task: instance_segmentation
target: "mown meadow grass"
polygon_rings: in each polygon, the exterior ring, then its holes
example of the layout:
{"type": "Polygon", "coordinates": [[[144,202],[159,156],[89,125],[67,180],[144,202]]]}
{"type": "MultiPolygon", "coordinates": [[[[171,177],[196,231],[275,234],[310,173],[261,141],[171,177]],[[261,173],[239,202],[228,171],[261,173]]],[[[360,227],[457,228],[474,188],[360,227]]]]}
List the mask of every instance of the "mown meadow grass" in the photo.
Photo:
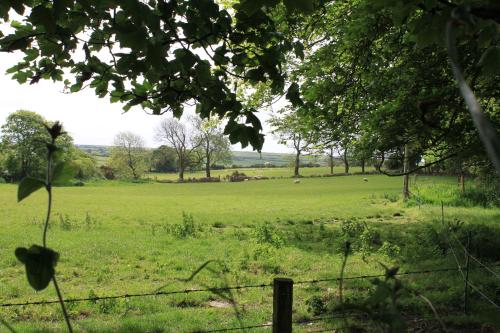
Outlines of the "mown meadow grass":
{"type": "MultiPolygon", "coordinates": [[[[292,179],[282,179],[233,183],[136,184],[116,181],[98,181],[82,187],[62,187],[54,189],[54,207],[47,245],[61,253],[57,269],[60,284],[66,298],[142,293],[161,289],[167,291],[218,286],[270,283],[273,277],[290,277],[297,281],[338,276],[342,259],[343,227],[351,225],[365,225],[377,232],[380,238],[368,252],[356,247],[347,264],[346,276],[384,273],[379,262],[409,270],[453,267],[454,263],[449,254],[440,255],[420,244],[419,238],[426,227],[440,224],[440,206],[428,204],[413,206],[402,203],[399,197],[402,181],[399,177],[371,175],[322,178],[306,178],[296,185],[292,179]],[[211,266],[217,273],[204,270],[190,282],[181,282],[207,260],[219,260],[211,266]],[[396,250],[379,250],[384,240],[396,250]]],[[[230,304],[218,294],[198,293],[75,303],[68,306],[77,331],[86,332],[183,332],[239,326],[238,321],[230,304]]],[[[51,288],[36,294],[28,285],[23,268],[13,254],[15,247],[40,243],[46,200],[43,191],[20,203],[16,203],[16,185],[0,184],[0,252],[0,303],[55,299],[51,288]]],[[[463,286],[457,273],[406,277],[406,283],[424,292],[445,315],[459,313],[463,286]]],[[[2,308],[0,318],[7,320],[20,332],[65,331],[58,305],[2,308]]],[[[270,322],[272,308],[272,289],[254,288],[234,292],[245,326],[270,322]]],[[[296,285],[294,300],[294,320],[306,320],[313,316],[308,302],[315,294],[326,301],[336,299],[338,285],[334,282],[296,285]]],[[[458,219],[469,224],[493,225],[500,219],[500,210],[475,207],[446,207],[446,220],[458,219]]],[[[363,299],[372,288],[369,280],[354,280],[346,283],[346,298],[352,300],[363,299]]],[[[480,313],[474,320],[491,320],[494,314],[474,295],[471,302],[480,313]]],[[[404,303],[404,310],[413,313],[427,313],[422,303],[409,297],[404,303]]],[[[312,326],[297,325],[298,332],[338,325],[319,322],[312,326]]],[[[432,177],[425,181],[455,186],[454,178],[432,177]]],[[[481,276],[481,272],[472,272],[472,278],[480,278],[492,288],[499,286],[481,276]]]]}

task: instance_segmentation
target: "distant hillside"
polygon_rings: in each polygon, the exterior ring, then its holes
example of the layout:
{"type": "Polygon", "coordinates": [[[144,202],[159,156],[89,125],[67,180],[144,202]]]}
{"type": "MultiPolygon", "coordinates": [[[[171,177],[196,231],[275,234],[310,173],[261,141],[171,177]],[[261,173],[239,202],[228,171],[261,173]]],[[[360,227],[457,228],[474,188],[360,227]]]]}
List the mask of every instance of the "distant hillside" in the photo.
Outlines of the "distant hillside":
{"type": "Polygon", "coordinates": [[[293,158],[293,154],[279,153],[266,153],[264,152],[260,154],[258,152],[242,151],[232,151],[233,157],[232,164],[244,166],[248,166],[258,164],[263,164],[268,163],[281,166],[288,164],[291,159],[293,158]]]}
{"type": "MultiPolygon", "coordinates": [[[[278,166],[284,166],[289,164],[293,161],[294,155],[285,153],[268,153],[264,152],[260,154],[258,152],[246,151],[232,151],[233,157],[231,165],[235,165],[245,167],[258,164],[265,164],[267,163],[278,166]]],[[[106,158],[109,157],[109,152],[110,146],[92,145],[75,145],[80,149],[96,157],[100,165],[101,164],[105,164],[106,158]]],[[[303,162],[313,162],[325,165],[326,163],[323,157],[314,158],[307,156],[303,158],[303,162]]]]}
{"type": "Polygon", "coordinates": [[[109,156],[109,152],[110,146],[90,145],[74,145],[78,148],[85,152],[95,156],[100,156],[105,157],[109,156]]]}

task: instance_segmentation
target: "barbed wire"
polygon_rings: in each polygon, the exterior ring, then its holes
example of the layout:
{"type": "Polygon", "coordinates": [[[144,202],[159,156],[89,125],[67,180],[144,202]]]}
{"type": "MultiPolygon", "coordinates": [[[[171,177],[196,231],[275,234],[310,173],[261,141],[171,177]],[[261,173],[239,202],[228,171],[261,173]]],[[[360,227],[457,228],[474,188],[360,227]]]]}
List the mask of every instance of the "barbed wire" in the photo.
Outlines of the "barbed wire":
{"type": "MultiPolygon", "coordinates": [[[[71,298],[65,299],[65,303],[92,302],[103,301],[113,299],[121,299],[142,297],[165,296],[180,294],[187,294],[205,292],[221,292],[233,290],[238,290],[256,288],[268,288],[274,285],[271,283],[260,283],[262,284],[244,285],[223,287],[219,287],[196,289],[188,289],[173,291],[158,291],[141,293],[125,294],[105,296],[100,296],[80,298],[71,298]]],[[[58,300],[43,300],[39,301],[31,301],[12,303],[4,303],[0,304],[0,308],[23,306],[58,304],[58,300]]],[[[427,274],[439,272],[454,271],[458,269],[455,267],[452,268],[432,269],[416,271],[398,272],[400,273],[394,274],[398,276],[407,275],[427,274]]],[[[324,282],[339,281],[339,277],[331,278],[308,280],[301,280],[293,283],[296,285],[305,284],[311,284],[324,282]]],[[[342,278],[345,280],[352,280],[374,278],[385,277],[385,274],[378,274],[376,275],[363,275],[347,277],[342,278]]]]}
{"type": "MultiPolygon", "coordinates": [[[[400,272],[394,275],[402,276],[400,275],[411,275],[424,274],[438,272],[455,271],[456,269],[454,266],[453,268],[449,267],[451,268],[433,269],[414,271],[400,272]]],[[[333,278],[317,279],[312,280],[308,280],[294,281],[294,285],[306,284],[311,283],[317,283],[326,282],[339,281],[341,277],[337,277],[333,278]]],[[[374,275],[364,275],[349,277],[344,277],[343,280],[348,280],[365,279],[374,278],[385,277],[385,274],[378,274],[374,275]]]]}
{"type": "MultiPolygon", "coordinates": [[[[224,287],[219,287],[199,289],[188,289],[173,291],[159,291],[142,293],[126,294],[105,296],[99,297],[100,296],[83,298],[69,298],[64,300],[65,303],[70,303],[83,302],[87,301],[91,302],[114,299],[129,298],[141,297],[160,296],[165,296],[179,294],[186,294],[204,292],[220,292],[234,290],[271,287],[273,284],[256,284],[254,285],[247,285],[224,287]]],[[[60,302],[57,300],[52,300],[48,301],[38,301],[0,304],[0,307],[29,306],[27,305],[46,305],[58,303],[60,302]]]]}
{"type": "Polygon", "coordinates": [[[474,290],[479,293],[482,297],[492,305],[498,309],[500,310],[500,305],[497,304],[492,300],[476,286],[468,279],[463,271],[453,246],[450,240],[445,232],[445,236],[448,243],[450,249],[456,262],[458,270],[462,276],[463,280],[474,290]]]}
{"type": "Polygon", "coordinates": [[[468,257],[472,259],[479,264],[489,272],[494,275],[494,276],[500,280],[500,275],[494,271],[489,267],[474,256],[470,253],[470,252],[463,244],[453,232],[451,232],[451,234],[456,241],[464,251],[464,252],[468,257]]]}
{"type": "Polygon", "coordinates": [[[207,330],[201,330],[191,331],[188,333],[208,333],[223,332],[234,331],[255,329],[260,328],[264,328],[271,327],[274,325],[271,323],[268,323],[264,324],[249,326],[240,327],[226,328],[207,330]]]}

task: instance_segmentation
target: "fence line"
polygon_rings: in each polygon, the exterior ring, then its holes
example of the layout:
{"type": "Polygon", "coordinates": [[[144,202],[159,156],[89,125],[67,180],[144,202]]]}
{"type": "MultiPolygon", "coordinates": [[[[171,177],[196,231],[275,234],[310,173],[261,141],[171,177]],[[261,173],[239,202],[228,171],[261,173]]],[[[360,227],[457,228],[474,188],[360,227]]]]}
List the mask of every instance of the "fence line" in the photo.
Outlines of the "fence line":
{"type": "Polygon", "coordinates": [[[206,333],[223,332],[234,331],[251,329],[264,328],[271,327],[274,325],[271,323],[268,323],[264,324],[258,325],[239,327],[227,328],[208,330],[200,330],[188,332],[191,333],[206,333]]]}
{"type": "MultiPolygon", "coordinates": [[[[270,283],[261,283],[263,284],[246,285],[197,289],[188,289],[173,291],[160,291],[141,293],[127,294],[81,298],[72,298],[64,299],[65,303],[73,303],[89,301],[90,302],[95,302],[104,300],[115,299],[160,296],[166,296],[178,294],[186,294],[204,292],[220,292],[232,290],[239,290],[255,288],[266,288],[274,286],[270,283]]],[[[41,301],[11,303],[4,303],[0,304],[0,308],[22,306],[58,304],[59,300],[41,301]]],[[[402,272],[397,273],[396,276],[426,274],[437,272],[455,271],[457,268],[444,268],[442,269],[426,270],[402,272]]],[[[299,281],[293,284],[310,284],[334,281],[339,281],[340,277],[331,278],[299,281]]],[[[380,274],[376,275],[362,275],[342,278],[345,280],[352,280],[372,278],[385,277],[385,274],[380,274]]]]}
{"type": "MultiPolygon", "coordinates": [[[[400,272],[394,275],[400,276],[405,275],[410,275],[425,274],[437,272],[455,271],[457,269],[454,267],[452,268],[445,268],[439,269],[414,271],[400,272]]],[[[294,282],[294,284],[301,284],[316,283],[325,282],[340,281],[340,276],[335,278],[330,278],[310,280],[305,280],[294,282]]],[[[365,275],[349,277],[344,277],[343,280],[352,280],[363,279],[374,278],[385,277],[385,274],[379,274],[375,275],[365,275]]]]}
{"type": "Polygon", "coordinates": [[[464,251],[464,253],[472,259],[483,267],[489,272],[497,278],[500,279],[500,275],[494,271],[489,267],[474,256],[470,253],[458,238],[453,232],[451,232],[452,236],[464,251]]]}
{"type": "MultiPolygon", "coordinates": [[[[273,284],[259,284],[255,285],[249,285],[226,287],[219,287],[200,289],[189,289],[173,291],[160,291],[143,293],[127,294],[115,295],[98,297],[78,298],[69,298],[64,300],[65,303],[72,303],[88,301],[90,302],[113,299],[130,298],[140,297],[161,296],[165,296],[179,294],[186,294],[204,292],[219,292],[224,291],[245,289],[256,288],[262,288],[271,287],[273,284]]],[[[0,304],[0,307],[29,306],[27,305],[46,305],[59,303],[59,300],[52,300],[50,301],[38,301],[19,303],[6,303],[0,304]]]]}
{"type": "MultiPolygon", "coordinates": [[[[445,232],[445,236],[449,246],[450,250],[451,250],[459,271],[464,281],[469,286],[481,295],[481,297],[487,301],[493,306],[500,310],[500,305],[497,304],[490,298],[485,294],[476,286],[472,283],[470,281],[463,271],[453,246],[445,232]]],[[[467,256],[469,252],[469,251],[465,250],[465,255],[467,256]]]]}

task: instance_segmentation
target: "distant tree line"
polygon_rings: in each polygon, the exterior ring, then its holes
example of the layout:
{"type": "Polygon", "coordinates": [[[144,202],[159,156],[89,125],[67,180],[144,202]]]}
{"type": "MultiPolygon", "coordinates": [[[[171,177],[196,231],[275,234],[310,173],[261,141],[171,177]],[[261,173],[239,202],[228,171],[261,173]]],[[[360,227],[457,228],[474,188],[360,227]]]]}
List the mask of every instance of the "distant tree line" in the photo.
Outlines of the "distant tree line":
{"type": "MultiPolygon", "coordinates": [[[[157,141],[164,144],[155,149],[146,148],[144,139],[140,135],[130,132],[121,132],[116,135],[113,147],[109,148],[109,153],[104,149],[98,149],[99,156],[109,155],[108,163],[99,166],[94,156],[96,152],[90,148],[90,153],[76,147],[70,134],[64,133],[57,141],[59,150],[55,157],[58,161],[69,161],[72,167],[74,180],[86,180],[94,178],[102,178],[113,179],[118,178],[139,180],[147,172],[179,172],[179,180],[183,180],[185,170],[204,170],[207,178],[211,176],[210,171],[214,169],[221,169],[232,160],[229,140],[223,135],[219,119],[203,120],[193,117],[189,123],[189,128],[176,119],[170,118],[162,122],[156,130],[157,141]]],[[[43,179],[47,154],[45,144],[48,140],[48,133],[45,127],[52,123],[33,111],[19,110],[9,115],[1,128],[0,143],[0,181],[16,182],[27,176],[43,179]]]]}
{"type": "MultiPolygon", "coordinates": [[[[34,112],[25,110],[19,110],[9,115],[6,120],[5,124],[1,127],[0,142],[0,178],[5,181],[18,181],[27,176],[43,179],[46,166],[46,158],[47,150],[45,144],[49,140],[49,136],[46,126],[51,126],[51,122],[34,112]]],[[[57,145],[59,148],[55,156],[56,161],[69,161],[73,171],[73,178],[83,180],[99,176],[100,174],[96,161],[92,156],[75,147],[72,138],[68,133],[65,133],[58,138],[57,145]]]]}
{"type": "Polygon", "coordinates": [[[232,159],[229,140],[224,136],[221,125],[221,121],[216,118],[205,120],[193,116],[187,125],[174,118],[167,118],[161,122],[155,131],[155,140],[163,145],[153,150],[146,149],[142,136],[129,132],[120,132],[115,138],[114,146],[110,151],[110,160],[109,165],[103,167],[104,173],[107,178],[113,178],[117,177],[124,178],[140,179],[147,172],[178,172],[180,181],[184,180],[185,170],[204,170],[207,178],[211,178],[211,170],[218,168],[222,165],[230,163],[232,159]]]}

